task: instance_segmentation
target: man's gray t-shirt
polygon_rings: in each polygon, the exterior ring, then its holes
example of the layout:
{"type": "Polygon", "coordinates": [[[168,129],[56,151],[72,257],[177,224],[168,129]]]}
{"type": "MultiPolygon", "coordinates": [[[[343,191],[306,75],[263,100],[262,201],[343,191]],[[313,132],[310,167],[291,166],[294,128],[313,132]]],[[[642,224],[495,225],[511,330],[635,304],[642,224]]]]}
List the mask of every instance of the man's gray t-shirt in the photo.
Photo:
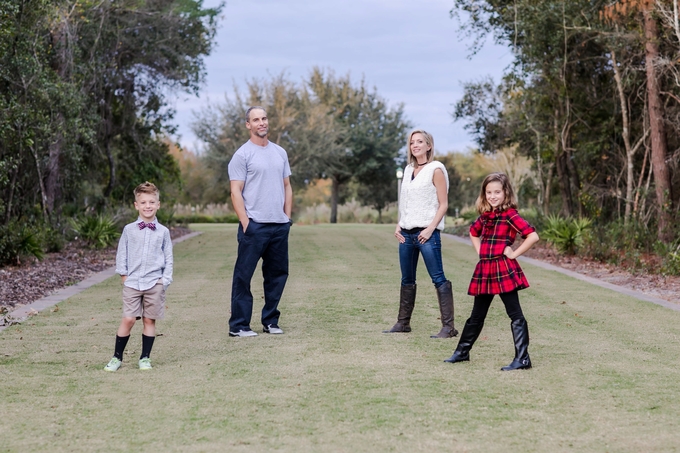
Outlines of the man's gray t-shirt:
{"type": "Polygon", "coordinates": [[[248,218],[260,223],[288,223],[290,219],[284,212],[285,194],[283,179],[290,176],[291,172],[286,151],[281,147],[270,141],[263,148],[249,140],[237,150],[228,165],[229,180],[245,182],[242,193],[248,218]]]}

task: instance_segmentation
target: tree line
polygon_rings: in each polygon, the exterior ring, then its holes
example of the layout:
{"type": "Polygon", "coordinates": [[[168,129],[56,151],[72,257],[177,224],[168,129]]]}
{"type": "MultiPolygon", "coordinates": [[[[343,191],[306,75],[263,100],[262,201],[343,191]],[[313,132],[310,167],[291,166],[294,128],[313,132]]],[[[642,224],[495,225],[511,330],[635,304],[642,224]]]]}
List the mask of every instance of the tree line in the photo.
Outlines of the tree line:
{"type": "Polygon", "coordinates": [[[152,180],[160,184],[178,184],[180,176],[177,164],[168,152],[167,135],[174,133],[173,110],[168,106],[169,96],[179,91],[196,93],[205,77],[203,58],[211,52],[220,8],[203,8],[201,0],[0,0],[0,226],[14,221],[58,224],[64,216],[73,215],[84,206],[96,206],[130,201],[132,188],[141,181],[152,180]]]}
{"type": "Polygon", "coordinates": [[[677,224],[680,195],[678,164],[680,146],[680,39],[678,0],[511,0],[456,0],[451,14],[460,18],[463,30],[476,40],[470,51],[475,53],[487,35],[512,49],[514,60],[499,85],[488,79],[465,82],[465,96],[456,104],[454,118],[465,121],[467,130],[473,133],[481,152],[493,153],[500,149],[514,146],[535,162],[537,177],[533,185],[538,203],[545,213],[558,211],[565,216],[587,216],[599,221],[643,225],[660,241],[668,243],[677,237],[677,224]]]}
{"type": "Polygon", "coordinates": [[[194,133],[206,145],[200,157],[201,172],[196,173],[199,180],[191,183],[195,190],[186,202],[197,204],[226,201],[229,188],[227,165],[233,154],[249,138],[245,123],[245,112],[249,106],[256,105],[264,107],[268,114],[270,125],[269,139],[287,149],[292,172],[291,179],[294,189],[300,189],[320,179],[331,180],[330,223],[337,223],[337,207],[349,196],[355,197],[365,205],[373,207],[380,213],[397,198],[396,168],[405,164],[405,157],[402,152],[410,124],[404,115],[403,105],[392,106],[373,89],[369,89],[363,80],[355,83],[349,75],[338,76],[331,70],[314,67],[308,76],[299,82],[292,81],[283,74],[266,79],[246,81],[246,94],[234,87],[234,95],[199,112],[193,126],[194,133]]]}

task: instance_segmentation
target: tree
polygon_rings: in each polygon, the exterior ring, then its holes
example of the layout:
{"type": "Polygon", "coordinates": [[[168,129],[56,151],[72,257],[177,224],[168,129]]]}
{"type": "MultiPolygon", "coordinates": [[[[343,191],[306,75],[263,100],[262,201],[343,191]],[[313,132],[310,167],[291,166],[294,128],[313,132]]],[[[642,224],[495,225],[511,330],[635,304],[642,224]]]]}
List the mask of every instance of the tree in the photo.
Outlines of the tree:
{"type": "Polygon", "coordinates": [[[244,123],[247,108],[256,104],[267,110],[270,126],[269,138],[287,150],[292,172],[291,180],[295,188],[301,188],[307,182],[320,178],[328,178],[332,180],[331,203],[331,222],[337,222],[337,205],[345,185],[351,181],[371,188],[359,190],[358,194],[365,204],[373,206],[381,212],[388,203],[396,199],[396,189],[390,192],[388,188],[394,184],[394,175],[400,150],[403,146],[407,124],[403,117],[402,106],[392,110],[376,92],[367,90],[363,83],[355,87],[348,76],[339,79],[314,67],[308,79],[299,84],[293,83],[282,74],[265,81],[252,80],[247,82],[247,94],[243,94],[235,87],[233,98],[226,98],[223,104],[210,106],[198,115],[192,126],[196,134],[206,145],[205,157],[210,168],[217,169],[212,186],[219,187],[226,202],[228,180],[227,165],[233,154],[248,138],[244,123]]]}
{"type": "Polygon", "coordinates": [[[670,242],[673,236],[671,215],[673,199],[672,192],[671,177],[667,162],[668,153],[664,103],[661,95],[662,85],[658,71],[658,63],[661,59],[659,44],[661,36],[658,27],[658,19],[654,13],[656,1],[651,0],[622,0],[608,6],[605,10],[605,15],[613,21],[621,20],[621,16],[627,18],[629,11],[638,12],[637,16],[642,23],[645,61],[645,68],[647,93],[647,110],[650,128],[652,166],[654,173],[658,210],[658,239],[665,242],[670,242]]]}
{"type": "Polygon", "coordinates": [[[676,0],[567,1],[557,0],[538,2],[527,0],[456,0],[453,13],[466,12],[471,18],[463,27],[479,41],[488,34],[512,48],[515,60],[501,86],[469,85],[456,113],[468,121],[468,127],[480,132],[477,143],[494,144],[499,150],[504,143],[518,144],[520,152],[527,154],[532,147],[545,213],[549,211],[551,190],[559,190],[564,215],[589,214],[603,221],[622,216],[627,222],[633,215],[644,219],[645,191],[648,163],[652,161],[657,211],[657,237],[666,243],[673,238],[672,221],[678,196],[678,179],[674,170],[677,157],[680,137],[670,125],[680,125],[680,96],[678,92],[678,46],[680,34],[676,0]],[[483,100],[472,98],[476,90],[484,95],[483,100]],[[494,96],[501,104],[484,104],[494,96]],[[554,170],[557,184],[552,184],[554,170]]]}
{"type": "Polygon", "coordinates": [[[337,223],[337,209],[339,194],[343,185],[354,179],[361,185],[372,189],[358,192],[364,204],[374,206],[380,213],[389,202],[396,200],[396,191],[388,189],[393,185],[399,152],[406,140],[406,130],[410,125],[404,117],[403,104],[393,108],[388,107],[386,101],[379,96],[376,89],[369,91],[363,81],[357,86],[353,85],[350,76],[336,77],[332,71],[324,71],[317,67],[313,69],[309,78],[308,86],[313,98],[323,106],[333,118],[341,131],[337,146],[331,148],[332,152],[325,155],[323,162],[323,173],[332,179],[331,212],[331,223],[337,223]]]}
{"type": "Polygon", "coordinates": [[[39,205],[41,216],[45,221],[54,220],[52,214],[61,197],[74,191],[77,184],[76,175],[81,174],[84,149],[92,118],[81,109],[86,102],[77,84],[63,78],[60,69],[52,64],[56,53],[51,43],[51,30],[60,2],[45,0],[26,0],[14,1],[0,0],[0,14],[3,19],[0,26],[0,169],[6,173],[0,177],[1,207],[5,224],[12,218],[26,217],[36,219],[32,206],[39,205]],[[65,152],[55,152],[54,144],[60,142],[65,148],[65,152]]]}
{"type": "Polygon", "coordinates": [[[204,76],[203,57],[210,51],[220,8],[202,9],[200,0],[124,0],[113,2],[85,0],[0,0],[0,165],[0,211],[6,224],[11,218],[44,219],[58,224],[62,205],[70,203],[76,204],[105,184],[101,200],[130,198],[130,187],[146,179],[153,179],[157,184],[178,182],[179,173],[162,137],[173,130],[171,109],[167,108],[167,97],[177,90],[196,92],[204,76]]]}
{"type": "Polygon", "coordinates": [[[109,171],[104,195],[119,198],[128,192],[122,188],[137,183],[131,179],[117,185],[117,177],[124,176],[139,179],[150,179],[166,174],[176,179],[176,172],[169,166],[159,174],[131,171],[119,175],[116,170],[119,164],[133,170],[139,167],[134,163],[140,160],[150,160],[156,165],[171,165],[172,160],[167,159],[168,149],[159,138],[174,131],[172,124],[173,112],[167,108],[166,95],[176,90],[196,93],[205,75],[203,57],[209,54],[216,30],[216,18],[222,7],[203,9],[200,0],[155,0],[144,2],[125,0],[114,2],[102,2],[90,0],[76,2],[73,7],[84,20],[78,23],[78,46],[80,53],[84,89],[93,105],[97,106],[97,114],[100,119],[97,134],[100,156],[105,157],[109,171]]]}

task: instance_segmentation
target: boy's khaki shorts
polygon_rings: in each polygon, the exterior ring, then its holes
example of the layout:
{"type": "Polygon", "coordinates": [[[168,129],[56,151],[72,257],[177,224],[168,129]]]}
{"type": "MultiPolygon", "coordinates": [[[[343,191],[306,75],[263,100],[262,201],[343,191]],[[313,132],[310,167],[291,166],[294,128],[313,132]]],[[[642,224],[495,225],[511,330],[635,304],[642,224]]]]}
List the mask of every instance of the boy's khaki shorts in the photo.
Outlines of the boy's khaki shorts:
{"type": "Polygon", "coordinates": [[[162,282],[159,282],[154,286],[148,290],[140,291],[123,285],[123,317],[135,317],[137,320],[143,317],[151,319],[163,319],[165,310],[165,293],[162,282]]]}

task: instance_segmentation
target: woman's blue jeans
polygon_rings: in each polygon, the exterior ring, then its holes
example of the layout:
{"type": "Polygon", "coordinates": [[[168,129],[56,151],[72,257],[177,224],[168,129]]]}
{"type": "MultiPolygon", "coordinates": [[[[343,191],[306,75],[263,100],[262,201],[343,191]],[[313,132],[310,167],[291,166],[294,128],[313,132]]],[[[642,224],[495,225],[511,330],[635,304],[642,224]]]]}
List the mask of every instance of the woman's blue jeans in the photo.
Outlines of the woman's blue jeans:
{"type": "Polygon", "coordinates": [[[421,244],[418,240],[418,236],[422,229],[417,229],[408,230],[401,230],[401,234],[405,237],[405,242],[399,244],[399,253],[401,272],[402,276],[401,285],[412,285],[416,283],[416,273],[419,255],[422,254],[426,267],[435,287],[439,287],[446,282],[446,278],[443,269],[441,253],[441,239],[439,230],[435,230],[432,235],[426,242],[421,244]]]}

